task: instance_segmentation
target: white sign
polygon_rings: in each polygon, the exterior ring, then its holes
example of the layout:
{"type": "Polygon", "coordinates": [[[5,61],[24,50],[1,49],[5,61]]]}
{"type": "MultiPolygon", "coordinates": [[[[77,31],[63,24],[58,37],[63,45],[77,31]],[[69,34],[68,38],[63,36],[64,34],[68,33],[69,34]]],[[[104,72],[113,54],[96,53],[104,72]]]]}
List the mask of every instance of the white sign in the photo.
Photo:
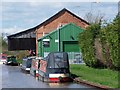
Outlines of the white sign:
{"type": "Polygon", "coordinates": [[[43,39],[43,41],[50,41],[50,39],[43,39]]]}
{"type": "Polygon", "coordinates": [[[55,40],[55,42],[59,42],[59,40],[55,40]]]}

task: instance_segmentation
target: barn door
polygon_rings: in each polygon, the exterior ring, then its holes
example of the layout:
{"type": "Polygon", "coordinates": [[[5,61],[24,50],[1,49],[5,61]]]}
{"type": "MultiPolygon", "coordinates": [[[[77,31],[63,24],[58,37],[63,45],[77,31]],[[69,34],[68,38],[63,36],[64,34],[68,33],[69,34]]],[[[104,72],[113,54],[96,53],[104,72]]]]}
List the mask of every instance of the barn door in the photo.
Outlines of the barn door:
{"type": "Polygon", "coordinates": [[[63,51],[66,52],[79,52],[80,51],[79,48],[78,41],[64,41],[63,44],[63,51]]]}
{"type": "Polygon", "coordinates": [[[80,52],[80,48],[78,42],[79,41],[64,41],[63,44],[63,51],[68,53],[69,59],[69,63],[72,64],[76,64],[83,63],[82,57],[82,53],[80,52]]]}

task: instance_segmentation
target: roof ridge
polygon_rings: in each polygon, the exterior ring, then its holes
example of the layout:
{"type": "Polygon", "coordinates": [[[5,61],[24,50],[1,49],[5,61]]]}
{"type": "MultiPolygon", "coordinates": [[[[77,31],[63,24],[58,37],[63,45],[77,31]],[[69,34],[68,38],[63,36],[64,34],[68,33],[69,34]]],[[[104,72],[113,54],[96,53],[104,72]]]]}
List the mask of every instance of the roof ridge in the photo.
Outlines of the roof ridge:
{"type": "Polygon", "coordinates": [[[67,12],[79,19],[84,22],[88,24],[89,26],[89,23],[83,19],[73,13],[67,9],[65,8],[64,8],[58,12],[43,22],[39,24],[32,28],[28,29],[24,31],[22,31],[18,33],[10,35],[7,37],[15,36],[15,35],[23,33],[23,32],[36,31],[36,29],[42,27],[40,26],[45,25],[49,23],[59,17],[59,15],[64,13],[67,12]],[[56,17],[55,18],[55,16],[56,16],[56,17]]]}
{"type": "MultiPolygon", "coordinates": [[[[67,9],[65,8],[64,8],[58,12],[46,20],[40,24],[35,27],[38,28],[42,26],[44,24],[48,24],[45,22],[49,22],[47,23],[51,22],[48,20],[50,20],[54,17],[65,12],[66,11],[77,18],[86,23],[89,24],[89,23],[80,17],[76,15],[67,9]]],[[[55,17],[55,19],[56,19],[56,18],[55,17]]]]}

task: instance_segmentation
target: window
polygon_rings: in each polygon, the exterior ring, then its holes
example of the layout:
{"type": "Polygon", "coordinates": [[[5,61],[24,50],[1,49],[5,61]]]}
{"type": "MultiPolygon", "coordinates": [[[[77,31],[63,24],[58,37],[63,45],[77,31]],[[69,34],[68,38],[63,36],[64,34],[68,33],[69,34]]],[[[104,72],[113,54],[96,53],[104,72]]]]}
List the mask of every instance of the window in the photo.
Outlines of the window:
{"type": "Polygon", "coordinates": [[[45,47],[49,47],[50,46],[50,42],[48,41],[43,41],[43,46],[45,47]]]}
{"type": "Polygon", "coordinates": [[[43,46],[45,47],[49,47],[50,45],[50,40],[48,39],[43,39],[43,46]]]}

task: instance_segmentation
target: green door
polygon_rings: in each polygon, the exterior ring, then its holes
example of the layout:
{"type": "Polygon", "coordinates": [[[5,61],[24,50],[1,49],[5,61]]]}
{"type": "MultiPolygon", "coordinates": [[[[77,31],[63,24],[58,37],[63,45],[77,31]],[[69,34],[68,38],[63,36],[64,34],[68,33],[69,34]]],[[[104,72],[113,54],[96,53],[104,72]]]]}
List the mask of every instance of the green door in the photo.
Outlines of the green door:
{"type": "Polygon", "coordinates": [[[63,51],[66,52],[80,52],[79,45],[78,46],[78,41],[64,41],[63,44],[63,51]]]}

